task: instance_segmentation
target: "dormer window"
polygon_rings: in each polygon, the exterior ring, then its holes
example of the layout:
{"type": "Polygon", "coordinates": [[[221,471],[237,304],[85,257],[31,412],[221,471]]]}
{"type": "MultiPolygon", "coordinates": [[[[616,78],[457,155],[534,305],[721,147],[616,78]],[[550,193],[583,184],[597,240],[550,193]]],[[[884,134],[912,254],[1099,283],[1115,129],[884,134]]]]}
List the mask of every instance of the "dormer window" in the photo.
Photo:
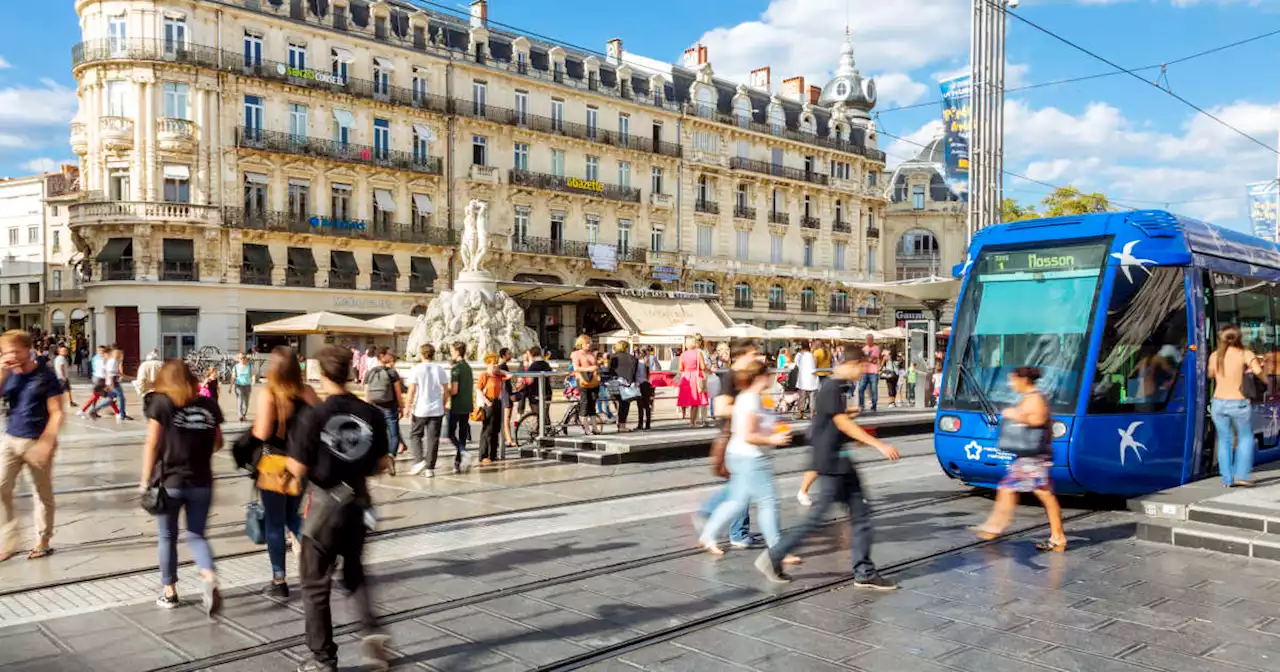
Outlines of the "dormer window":
{"type": "Polygon", "coordinates": [[[848,96],[850,92],[850,88],[847,82],[842,80],[837,83],[835,89],[835,95],[839,98],[844,98],[848,96]]]}

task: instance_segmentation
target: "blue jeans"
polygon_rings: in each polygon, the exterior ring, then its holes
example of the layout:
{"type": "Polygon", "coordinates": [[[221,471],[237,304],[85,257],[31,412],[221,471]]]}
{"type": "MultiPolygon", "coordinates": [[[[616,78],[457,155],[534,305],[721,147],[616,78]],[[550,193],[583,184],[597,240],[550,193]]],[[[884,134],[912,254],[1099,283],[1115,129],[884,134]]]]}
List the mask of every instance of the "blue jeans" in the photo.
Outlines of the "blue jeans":
{"type": "Polygon", "coordinates": [[[778,505],[773,480],[773,460],[768,456],[727,455],[726,465],[730,473],[727,498],[717,506],[704,528],[700,541],[703,545],[713,543],[726,525],[746,512],[752,502],[756,502],[761,531],[769,547],[777,545],[780,539],[778,505]]]}
{"type": "Polygon", "coordinates": [[[188,545],[200,570],[213,571],[214,562],[211,550],[205,536],[206,527],[213,490],[209,487],[165,488],[168,499],[168,511],[157,516],[159,566],[163,586],[172,586],[177,584],[177,556],[178,512],[185,509],[186,534],[188,545]]]}
{"type": "Polygon", "coordinates": [[[1225,485],[1248,480],[1253,467],[1255,447],[1255,439],[1252,427],[1252,410],[1250,402],[1246,400],[1231,400],[1213,399],[1211,405],[1211,416],[1216,429],[1217,439],[1217,451],[1220,473],[1225,485]],[[1235,436],[1234,454],[1233,451],[1233,429],[1235,436]]]}
{"type": "MultiPolygon", "coordinates": [[[[746,542],[751,540],[749,510],[743,511],[742,515],[730,524],[730,542],[746,542]]],[[[699,515],[708,520],[719,506],[729,499],[730,487],[727,483],[703,503],[699,510],[699,515]]]]}
{"type": "Polygon", "coordinates": [[[470,437],[470,425],[469,414],[450,413],[448,417],[447,429],[448,435],[455,448],[455,468],[460,468],[466,451],[466,445],[470,437]]]}
{"type": "Polygon", "coordinates": [[[265,532],[269,558],[274,580],[283,580],[286,576],[286,568],[285,557],[286,553],[285,532],[286,528],[294,534],[295,538],[301,539],[300,527],[301,519],[299,511],[302,500],[302,496],[290,496],[273,492],[259,490],[264,513],[265,532]]]}
{"type": "Polygon", "coordinates": [[[864,374],[861,378],[858,385],[858,401],[859,409],[865,409],[865,399],[867,391],[869,390],[871,399],[871,411],[877,410],[878,398],[878,386],[879,380],[878,375],[868,374],[864,374]]]}
{"type": "Polygon", "coordinates": [[[388,449],[390,454],[394,456],[398,453],[400,444],[400,435],[399,414],[396,410],[391,410],[379,407],[387,426],[388,436],[388,449]]]}
{"type": "Polygon", "coordinates": [[[121,383],[117,380],[114,385],[108,388],[108,392],[109,396],[92,409],[92,412],[96,413],[110,406],[110,402],[114,400],[118,407],[121,416],[127,416],[125,404],[125,395],[121,383]]]}

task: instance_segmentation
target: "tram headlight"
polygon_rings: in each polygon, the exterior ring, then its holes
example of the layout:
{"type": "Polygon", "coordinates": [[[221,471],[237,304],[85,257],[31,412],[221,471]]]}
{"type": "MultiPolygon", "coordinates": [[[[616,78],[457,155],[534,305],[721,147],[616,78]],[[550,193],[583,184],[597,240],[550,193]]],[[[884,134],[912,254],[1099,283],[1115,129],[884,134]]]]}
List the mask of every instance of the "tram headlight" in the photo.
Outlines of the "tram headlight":
{"type": "Polygon", "coordinates": [[[1055,439],[1060,439],[1065,437],[1067,433],[1067,428],[1064,422],[1058,421],[1052,421],[1051,427],[1052,437],[1055,439]]]}
{"type": "Polygon", "coordinates": [[[959,431],[961,426],[961,422],[959,418],[954,416],[943,416],[939,418],[938,426],[941,431],[952,433],[959,431]]]}

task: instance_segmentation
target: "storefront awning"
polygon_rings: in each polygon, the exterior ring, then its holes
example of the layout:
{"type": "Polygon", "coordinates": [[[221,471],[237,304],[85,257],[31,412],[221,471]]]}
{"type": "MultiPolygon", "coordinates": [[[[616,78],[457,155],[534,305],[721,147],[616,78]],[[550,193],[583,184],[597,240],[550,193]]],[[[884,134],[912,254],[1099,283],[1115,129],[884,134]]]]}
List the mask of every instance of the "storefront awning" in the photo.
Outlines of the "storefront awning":
{"type": "Polygon", "coordinates": [[[353,252],[344,250],[333,250],[331,254],[330,264],[333,269],[343,272],[353,274],[359,274],[359,269],[353,252]]]}
{"type": "Polygon", "coordinates": [[[718,300],[673,293],[649,292],[642,293],[622,292],[605,292],[600,295],[601,300],[622,326],[633,333],[648,333],[672,328],[678,325],[692,325],[703,334],[717,333],[734,324],[732,319],[724,312],[718,300]]]}
{"type": "Polygon", "coordinates": [[[132,238],[111,238],[106,243],[95,258],[96,262],[111,263],[120,261],[123,257],[132,255],[126,255],[126,252],[130,252],[132,248],[132,238]]]}
{"type": "Polygon", "coordinates": [[[436,137],[433,131],[428,125],[414,123],[411,127],[419,140],[423,140],[429,143],[433,143],[436,141],[436,137]]]}
{"type": "Polygon", "coordinates": [[[937,277],[928,277],[901,281],[878,283],[844,283],[846,287],[873,292],[882,292],[920,301],[936,300],[941,301],[953,299],[958,295],[961,282],[959,279],[953,279],[937,277]]]}
{"type": "Polygon", "coordinates": [[[387,72],[395,72],[395,64],[389,59],[381,57],[375,57],[374,60],[375,65],[380,69],[387,72]]]}
{"type": "Polygon", "coordinates": [[[353,129],[355,126],[355,119],[353,114],[347,110],[333,109],[333,115],[337,123],[344,128],[349,129],[353,129]]]}
{"type": "Polygon", "coordinates": [[[430,214],[434,212],[434,208],[428,195],[422,194],[413,194],[413,200],[415,208],[418,212],[425,214],[430,214]]]}
{"type": "Polygon", "coordinates": [[[433,283],[438,277],[433,261],[429,258],[419,257],[411,257],[411,275],[418,277],[429,283],[433,283]]]}
{"type": "Polygon", "coordinates": [[[399,271],[393,255],[387,254],[372,254],[373,270],[384,276],[399,276],[399,271]]]}
{"type": "Polygon", "coordinates": [[[397,212],[396,203],[390,190],[384,189],[374,189],[375,203],[378,209],[387,212],[397,212]]]}
{"type": "Polygon", "coordinates": [[[170,262],[189,263],[194,261],[194,241],[187,239],[163,239],[163,261],[170,262]]]}
{"type": "Polygon", "coordinates": [[[260,268],[265,269],[272,268],[273,264],[271,258],[269,249],[266,245],[248,244],[244,244],[242,250],[242,257],[243,263],[260,268]]]}
{"type": "Polygon", "coordinates": [[[339,47],[332,47],[332,55],[340,62],[349,64],[354,63],[355,59],[354,55],[350,50],[339,47]]]}
{"type": "Polygon", "coordinates": [[[287,249],[288,262],[288,266],[300,272],[306,273],[318,270],[311,248],[299,248],[291,247],[287,249]]]}
{"type": "Polygon", "coordinates": [[[244,174],[246,183],[255,184],[269,184],[268,176],[264,174],[248,172],[244,174]]]}

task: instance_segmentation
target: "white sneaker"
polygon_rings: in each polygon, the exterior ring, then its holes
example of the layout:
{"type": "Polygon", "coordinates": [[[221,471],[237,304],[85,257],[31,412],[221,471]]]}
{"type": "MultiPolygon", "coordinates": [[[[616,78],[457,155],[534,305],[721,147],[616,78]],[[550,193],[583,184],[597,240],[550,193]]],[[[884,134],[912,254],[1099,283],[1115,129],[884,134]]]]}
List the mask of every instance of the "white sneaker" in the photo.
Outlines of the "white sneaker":
{"type": "Polygon", "coordinates": [[[123,415],[119,414],[116,414],[115,417],[117,424],[121,424],[123,421],[123,415]]]}
{"type": "Polygon", "coordinates": [[[811,497],[805,492],[801,491],[796,494],[797,501],[803,506],[807,507],[812,506],[813,503],[811,497]]]}
{"type": "Polygon", "coordinates": [[[423,475],[427,478],[434,478],[436,474],[435,469],[425,469],[423,475]]]}
{"type": "Polygon", "coordinates": [[[412,476],[416,476],[422,473],[427,470],[425,461],[421,461],[412,465],[412,466],[408,472],[408,475],[412,476]]]}
{"type": "Polygon", "coordinates": [[[76,417],[81,418],[87,418],[88,414],[83,410],[78,410],[75,415],[76,417]]]}

